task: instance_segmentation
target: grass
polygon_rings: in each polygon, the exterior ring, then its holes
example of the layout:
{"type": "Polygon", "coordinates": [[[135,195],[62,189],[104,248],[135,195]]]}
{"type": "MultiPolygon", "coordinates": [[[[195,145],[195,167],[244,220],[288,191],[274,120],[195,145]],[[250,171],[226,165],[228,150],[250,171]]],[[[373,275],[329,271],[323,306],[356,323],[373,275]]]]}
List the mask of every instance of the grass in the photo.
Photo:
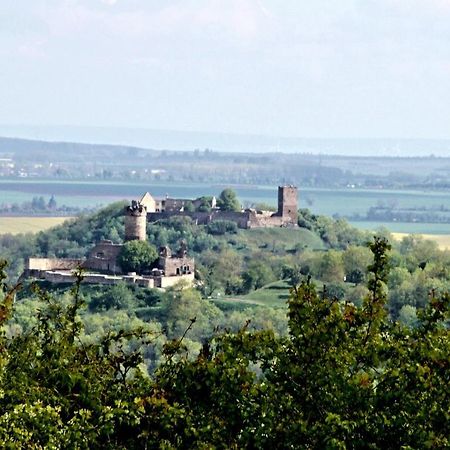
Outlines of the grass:
{"type": "Polygon", "coordinates": [[[61,224],[71,217],[0,217],[0,234],[35,233],[46,230],[61,224]]]}
{"type": "Polygon", "coordinates": [[[212,300],[216,305],[222,309],[230,310],[231,309],[242,310],[251,307],[259,306],[276,307],[285,307],[289,296],[289,284],[285,281],[276,281],[265,286],[248,294],[240,296],[228,297],[221,299],[214,299],[212,300]]]}
{"type": "Polygon", "coordinates": [[[272,307],[281,306],[286,306],[286,303],[289,297],[289,284],[285,281],[278,281],[267,285],[260,289],[253,291],[246,295],[241,297],[241,299],[252,302],[255,304],[272,307]]]}
{"type": "MultiPolygon", "coordinates": [[[[431,240],[437,242],[439,249],[444,250],[450,250],[450,234],[439,235],[429,234],[421,234],[421,235],[424,239],[431,240]]],[[[397,240],[401,240],[403,237],[408,236],[408,233],[392,233],[393,237],[397,240]]]]}
{"type": "Polygon", "coordinates": [[[324,243],[317,235],[309,230],[301,228],[258,228],[260,229],[239,230],[236,235],[221,237],[219,238],[225,240],[239,250],[248,249],[254,251],[259,249],[276,253],[281,250],[284,251],[294,251],[297,247],[307,248],[320,250],[324,249],[324,243]]]}

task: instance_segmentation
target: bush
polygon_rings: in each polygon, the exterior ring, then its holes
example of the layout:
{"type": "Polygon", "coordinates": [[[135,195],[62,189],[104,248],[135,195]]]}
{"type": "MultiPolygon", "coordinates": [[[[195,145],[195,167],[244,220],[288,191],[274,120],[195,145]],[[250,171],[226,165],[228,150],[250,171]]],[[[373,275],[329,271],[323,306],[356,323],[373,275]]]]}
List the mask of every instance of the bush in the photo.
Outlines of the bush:
{"type": "Polygon", "coordinates": [[[222,220],[216,220],[218,221],[214,221],[207,225],[207,231],[209,234],[216,235],[223,235],[227,233],[231,233],[233,234],[237,233],[237,225],[236,223],[232,221],[222,220]]]}

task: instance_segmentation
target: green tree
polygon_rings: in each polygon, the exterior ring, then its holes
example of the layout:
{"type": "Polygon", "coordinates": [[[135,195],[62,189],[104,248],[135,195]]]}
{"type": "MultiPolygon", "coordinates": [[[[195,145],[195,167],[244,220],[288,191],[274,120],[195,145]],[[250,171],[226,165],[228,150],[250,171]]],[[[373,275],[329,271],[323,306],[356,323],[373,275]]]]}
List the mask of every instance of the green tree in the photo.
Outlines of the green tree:
{"type": "Polygon", "coordinates": [[[198,199],[199,200],[199,204],[197,208],[198,211],[201,212],[210,212],[212,208],[212,196],[203,196],[198,199]]]}
{"type": "Polygon", "coordinates": [[[192,201],[187,201],[184,205],[184,211],[189,212],[193,212],[195,211],[195,207],[192,201]]]}
{"type": "Polygon", "coordinates": [[[258,289],[276,280],[273,273],[270,269],[264,262],[254,261],[249,264],[248,268],[244,271],[242,276],[243,280],[243,289],[247,292],[258,289]]]}
{"type": "Polygon", "coordinates": [[[105,289],[105,291],[99,296],[93,299],[89,304],[89,309],[93,311],[99,311],[111,309],[130,309],[135,303],[133,295],[125,283],[119,283],[109,288],[105,289]]]}
{"type": "Polygon", "coordinates": [[[141,273],[146,270],[149,270],[151,266],[156,260],[159,257],[155,247],[150,244],[146,241],[133,240],[124,244],[118,257],[118,262],[124,272],[134,272],[141,273]]]}
{"type": "Polygon", "coordinates": [[[220,194],[217,200],[217,204],[220,209],[224,211],[237,211],[235,212],[241,211],[241,206],[236,194],[235,191],[229,188],[225,188],[220,194]]]}

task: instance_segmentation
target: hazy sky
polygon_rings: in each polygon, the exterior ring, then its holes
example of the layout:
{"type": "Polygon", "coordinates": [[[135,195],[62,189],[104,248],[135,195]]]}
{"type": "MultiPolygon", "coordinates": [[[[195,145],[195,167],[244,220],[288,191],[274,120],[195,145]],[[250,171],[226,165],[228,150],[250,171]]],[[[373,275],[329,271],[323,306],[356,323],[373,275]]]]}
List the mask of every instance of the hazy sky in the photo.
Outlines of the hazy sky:
{"type": "Polygon", "coordinates": [[[450,138],[450,0],[96,0],[0,0],[0,124],[85,125],[230,132],[313,137],[399,137],[450,138]]]}

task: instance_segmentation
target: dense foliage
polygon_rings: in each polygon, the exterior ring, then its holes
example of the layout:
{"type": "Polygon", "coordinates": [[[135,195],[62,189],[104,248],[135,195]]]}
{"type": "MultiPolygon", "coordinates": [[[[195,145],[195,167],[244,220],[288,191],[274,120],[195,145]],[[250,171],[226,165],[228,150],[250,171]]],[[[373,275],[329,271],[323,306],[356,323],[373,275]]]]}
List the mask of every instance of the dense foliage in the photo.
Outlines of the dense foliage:
{"type": "Polygon", "coordinates": [[[235,190],[227,188],[221,192],[217,201],[217,205],[221,210],[226,211],[241,211],[241,206],[236,194],[235,190]]]}
{"type": "Polygon", "coordinates": [[[124,272],[135,272],[139,274],[150,271],[151,265],[158,259],[158,253],[155,247],[146,241],[133,240],[125,243],[122,248],[118,256],[118,262],[124,272]]]}
{"type": "Polygon", "coordinates": [[[182,288],[172,291],[165,309],[167,315],[179,314],[170,333],[174,339],[163,345],[164,361],[150,378],[141,365],[144,356],[161,336],[161,330],[154,326],[111,331],[94,342],[84,336],[79,315],[83,304],[79,283],[73,288],[70,298],[61,300],[35,287],[41,303],[35,324],[27,331],[11,336],[4,335],[17,307],[12,303],[18,288],[7,288],[1,275],[3,297],[0,306],[0,324],[3,330],[0,339],[0,441],[8,448],[287,448],[447,448],[450,444],[449,390],[450,376],[449,366],[450,342],[448,325],[450,301],[449,293],[431,293],[413,328],[389,320],[386,308],[389,273],[387,241],[378,237],[370,246],[373,256],[367,274],[367,292],[360,306],[331,297],[325,288],[320,295],[309,278],[291,290],[289,305],[289,335],[277,337],[271,330],[255,332],[245,326],[236,332],[227,331],[208,337],[197,351],[188,352],[187,339],[206,325],[197,323],[209,314],[192,290],[186,298],[182,288]]]}

